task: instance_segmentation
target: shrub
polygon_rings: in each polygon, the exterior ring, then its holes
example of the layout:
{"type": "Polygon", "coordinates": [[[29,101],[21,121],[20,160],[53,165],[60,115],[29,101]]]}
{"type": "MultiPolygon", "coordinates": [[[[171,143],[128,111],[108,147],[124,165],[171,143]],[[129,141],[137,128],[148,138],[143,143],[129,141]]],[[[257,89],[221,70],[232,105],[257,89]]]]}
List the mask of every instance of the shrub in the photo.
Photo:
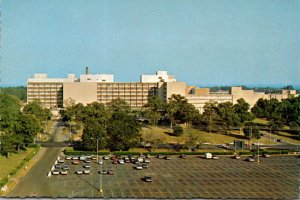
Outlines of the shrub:
{"type": "Polygon", "coordinates": [[[181,126],[177,125],[178,126],[174,126],[173,129],[173,135],[177,136],[181,136],[183,133],[183,128],[181,126]]]}

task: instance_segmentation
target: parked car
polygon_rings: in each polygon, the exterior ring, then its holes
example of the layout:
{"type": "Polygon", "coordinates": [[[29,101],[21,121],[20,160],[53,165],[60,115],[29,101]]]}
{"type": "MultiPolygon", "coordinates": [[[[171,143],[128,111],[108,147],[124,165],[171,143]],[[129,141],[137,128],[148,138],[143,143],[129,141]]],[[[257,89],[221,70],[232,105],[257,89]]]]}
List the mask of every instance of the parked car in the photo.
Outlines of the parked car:
{"type": "Polygon", "coordinates": [[[91,160],[89,159],[85,159],[84,162],[87,163],[91,163],[91,160]]]}
{"type": "Polygon", "coordinates": [[[59,158],[58,163],[64,163],[66,161],[64,159],[60,159],[59,158]]]}
{"type": "Polygon", "coordinates": [[[148,164],[144,163],[142,164],[142,168],[148,168],[148,164]]]}
{"type": "Polygon", "coordinates": [[[75,173],[79,175],[83,174],[83,171],[81,170],[77,170],[75,173]]]}
{"type": "Polygon", "coordinates": [[[124,158],[125,163],[130,163],[130,159],[127,157],[124,158]]]}
{"type": "Polygon", "coordinates": [[[266,158],[270,158],[270,155],[268,154],[263,154],[262,156],[266,158]]]}
{"type": "Polygon", "coordinates": [[[52,175],[59,175],[60,171],[56,169],[52,171],[52,175]]]}
{"type": "Polygon", "coordinates": [[[182,154],[181,153],[180,158],[186,159],[186,154],[182,154]]]}
{"type": "Polygon", "coordinates": [[[108,172],[107,170],[103,169],[102,171],[98,171],[98,173],[105,174],[109,173],[108,172]]]}
{"type": "Polygon", "coordinates": [[[169,160],[171,160],[171,157],[168,155],[167,154],[164,158],[164,159],[169,160]]]}
{"type": "Polygon", "coordinates": [[[98,157],[93,155],[91,158],[92,160],[96,160],[97,158],[98,157]]]}
{"type": "Polygon", "coordinates": [[[72,160],[78,160],[78,156],[74,156],[73,155],[72,160]]]}
{"type": "Polygon", "coordinates": [[[118,161],[115,157],[112,162],[114,164],[118,164],[118,161]]]}
{"type": "Polygon", "coordinates": [[[66,159],[67,160],[71,160],[73,158],[70,156],[66,156],[65,160],[66,159]]]}
{"type": "Polygon", "coordinates": [[[62,168],[64,170],[69,170],[69,165],[63,165],[62,168]]]}
{"type": "Polygon", "coordinates": [[[212,154],[210,153],[205,153],[205,158],[207,159],[211,159],[212,158],[212,154]]]}
{"type": "Polygon", "coordinates": [[[59,173],[62,175],[67,175],[68,173],[68,171],[67,170],[63,170],[59,173]]]}
{"type": "Polygon", "coordinates": [[[90,173],[90,169],[84,169],[83,172],[83,174],[89,174],[90,173]]]}
{"type": "Polygon", "coordinates": [[[147,159],[144,159],[145,164],[146,163],[150,163],[150,159],[149,158],[145,158],[147,159]]]}
{"type": "Polygon", "coordinates": [[[80,156],[79,160],[84,161],[87,159],[86,156],[80,156]]]}
{"type": "Polygon", "coordinates": [[[109,156],[108,155],[104,155],[106,156],[103,156],[104,161],[105,160],[109,160],[109,156]]]}
{"type": "Polygon", "coordinates": [[[231,158],[238,159],[242,158],[238,155],[235,155],[231,158]]]}
{"type": "Polygon", "coordinates": [[[147,158],[149,159],[151,157],[150,154],[147,154],[146,157],[147,158]]]}
{"type": "Polygon", "coordinates": [[[161,154],[159,154],[158,153],[157,158],[162,159],[165,157],[161,154]]]}
{"type": "Polygon", "coordinates": [[[119,164],[124,164],[124,160],[122,159],[120,159],[118,160],[119,164]]]}
{"type": "Polygon", "coordinates": [[[74,160],[73,162],[72,160],[72,164],[76,165],[80,163],[79,162],[78,160],[74,160]]]}
{"type": "Polygon", "coordinates": [[[57,164],[53,167],[56,167],[54,168],[58,170],[61,169],[61,165],[59,164],[57,164]]]}
{"type": "Polygon", "coordinates": [[[140,170],[144,169],[143,168],[141,164],[136,164],[135,167],[135,169],[140,170]]]}
{"type": "Polygon", "coordinates": [[[109,169],[107,173],[109,175],[114,175],[114,170],[113,169],[109,169]]]}
{"type": "Polygon", "coordinates": [[[142,179],[146,182],[152,182],[152,178],[150,176],[146,176],[142,179]]]}
{"type": "Polygon", "coordinates": [[[245,159],[246,161],[250,162],[254,162],[254,158],[250,157],[249,157],[245,159]]]}
{"type": "Polygon", "coordinates": [[[213,156],[212,159],[217,160],[218,160],[218,157],[217,156],[213,156]]]}
{"type": "Polygon", "coordinates": [[[89,164],[84,164],[83,167],[85,168],[89,168],[87,169],[91,168],[91,165],[89,164]]]}
{"type": "Polygon", "coordinates": [[[101,165],[105,162],[101,159],[99,161],[100,166],[101,165]]]}

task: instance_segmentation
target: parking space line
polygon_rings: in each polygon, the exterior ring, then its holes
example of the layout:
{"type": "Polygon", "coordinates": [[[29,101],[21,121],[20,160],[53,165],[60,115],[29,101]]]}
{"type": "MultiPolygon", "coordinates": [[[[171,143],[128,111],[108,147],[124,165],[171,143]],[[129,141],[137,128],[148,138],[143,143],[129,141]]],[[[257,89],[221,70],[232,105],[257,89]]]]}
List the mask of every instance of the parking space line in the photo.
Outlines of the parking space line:
{"type": "Polygon", "coordinates": [[[131,187],[128,182],[127,179],[125,179],[127,184],[128,185],[132,196],[134,196],[132,191],[131,187]]]}

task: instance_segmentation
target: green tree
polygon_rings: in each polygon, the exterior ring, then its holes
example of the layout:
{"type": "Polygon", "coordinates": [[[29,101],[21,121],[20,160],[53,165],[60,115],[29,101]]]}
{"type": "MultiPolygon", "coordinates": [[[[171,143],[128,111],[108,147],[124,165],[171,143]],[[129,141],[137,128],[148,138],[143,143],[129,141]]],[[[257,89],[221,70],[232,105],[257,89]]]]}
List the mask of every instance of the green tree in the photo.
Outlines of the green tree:
{"type": "Polygon", "coordinates": [[[234,104],[234,112],[238,115],[240,124],[243,125],[246,123],[246,122],[251,121],[254,119],[254,115],[250,112],[249,113],[250,108],[250,104],[249,104],[242,98],[240,99],[238,99],[236,104],[234,104]]]}
{"type": "Polygon", "coordinates": [[[148,103],[144,106],[146,109],[145,113],[145,117],[148,119],[150,124],[154,124],[157,125],[159,120],[162,119],[163,115],[165,114],[166,108],[166,103],[161,99],[157,96],[153,96],[149,98],[148,103]]]}
{"type": "Polygon", "coordinates": [[[141,141],[140,126],[136,121],[131,115],[131,111],[129,106],[124,100],[118,99],[117,100],[113,100],[110,105],[111,105],[111,117],[109,121],[109,125],[107,127],[107,134],[109,139],[108,143],[111,150],[124,149],[128,149],[134,145],[138,142],[141,141]]]}
{"type": "Polygon", "coordinates": [[[237,126],[240,124],[240,120],[238,114],[236,113],[232,103],[230,102],[226,102],[218,104],[217,108],[217,112],[219,116],[219,124],[220,128],[224,130],[225,134],[226,133],[232,129],[232,127],[237,126]]]}
{"type": "Polygon", "coordinates": [[[82,142],[85,149],[88,150],[96,150],[97,144],[97,139],[98,141],[98,147],[99,149],[103,149],[106,147],[107,141],[107,133],[105,128],[103,124],[99,124],[99,121],[95,118],[91,118],[87,120],[86,119],[84,126],[82,138],[82,142]]]}
{"type": "Polygon", "coordinates": [[[260,136],[259,128],[252,122],[248,122],[250,123],[247,123],[243,129],[243,132],[245,136],[249,141],[250,147],[251,149],[251,140],[254,139],[260,139],[261,135],[260,136]]]}
{"type": "Polygon", "coordinates": [[[192,123],[193,120],[196,119],[199,114],[199,113],[193,105],[188,103],[187,99],[184,97],[178,94],[172,94],[170,98],[169,97],[169,102],[167,106],[167,114],[170,120],[171,124],[171,129],[172,127],[172,125],[178,123],[188,123],[188,124],[192,123]]]}
{"type": "Polygon", "coordinates": [[[181,136],[183,133],[183,128],[179,125],[177,125],[173,127],[173,135],[177,136],[181,136]]]}
{"type": "Polygon", "coordinates": [[[188,148],[189,152],[193,149],[192,148],[196,146],[197,145],[198,145],[199,140],[199,136],[195,134],[189,133],[187,137],[187,140],[185,142],[185,146],[188,148]]]}
{"type": "Polygon", "coordinates": [[[214,131],[220,130],[218,125],[220,120],[220,116],[218,114],[218,110],[217,103],[212,101],[205,103],[204,110],[201,116],[201,124],[204,125],[204,129],[209,132],[214,131]]]}
{"type": "Polygon", "coordinates": [[[1,94],[0,92],[0,132],[10,133],[13,132],[14,128],[18,122],[18,117],[20,114],[20,104],[18,99],[14,96],[13,96],[6,94],[1,94]]]}

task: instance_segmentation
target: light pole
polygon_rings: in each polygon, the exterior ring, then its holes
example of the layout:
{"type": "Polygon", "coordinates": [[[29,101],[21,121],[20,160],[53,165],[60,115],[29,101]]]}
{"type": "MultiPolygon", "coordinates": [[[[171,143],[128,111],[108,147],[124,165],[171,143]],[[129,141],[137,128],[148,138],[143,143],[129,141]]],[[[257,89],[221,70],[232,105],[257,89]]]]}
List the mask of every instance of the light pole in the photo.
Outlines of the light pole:
{"type": "Polygon", "coordinates": [[[257,162],[259,163],[260,162],[259,157],[260,157],[259,152],[260,147],[259,149],[260,144],[258,139],[258,158],[257,162]]]}
{"type": "MultiPolygon", "coordinates": [[[[103,195],[102,182],[102,164],[101,166],[101,170],[100,173],[101,171],[100,176],[100,186],[99,190],[103,195]]],[[[97,155],[96,159],[98,165],[99,163],[98,156],[99,158],[98,153],[99,140],[97,137],[96,142],[97,142],[96,153],[97,154],[96,157],[97,155]]],[[[91,138],[92,140],[95,138],[91,138]]]]}

